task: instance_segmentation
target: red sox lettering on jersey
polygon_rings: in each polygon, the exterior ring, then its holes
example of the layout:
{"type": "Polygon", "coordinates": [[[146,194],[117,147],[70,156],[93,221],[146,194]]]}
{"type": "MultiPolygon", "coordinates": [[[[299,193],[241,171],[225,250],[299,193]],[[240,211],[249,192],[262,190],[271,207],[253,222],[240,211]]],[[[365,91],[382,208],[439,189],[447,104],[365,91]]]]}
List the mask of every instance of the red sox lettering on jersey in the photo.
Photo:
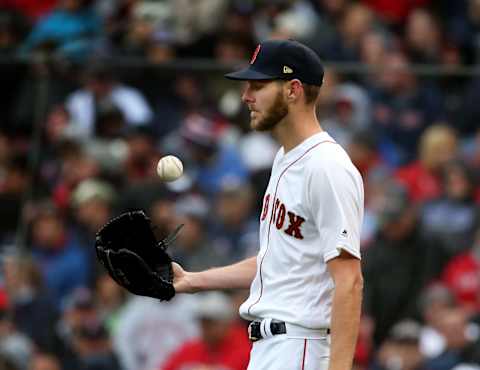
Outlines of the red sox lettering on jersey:
{"type": "Polygon", "coordinates": [[[327,328],[330,324],[330,313],[332,302],[333,282],[326,265],[329,260],[339,255],[342,249],[360,259],[359,236],[363,215],[363,189],[361,177],[344,150],[325,131],[312,136],[286,153],[280,148],[273,164],[270,178],[263,201],[259,232],[260,248],[257,258],[257,272],[251,286],[249,298],[240,306],[240,313],[246,320],[256,320],[270,318],[305,328],[327,328]]]}
{"type": "MultiPolygon", "coordinates": [[[[301,231],[301,227],[305,220],[305,218],[301,216],[296,214],[292,211],[288,210],[285,204],[278,198],[276,198],[271,213],[270,222],[274,224],[278,230],[283,230],[286,234],[298,239],[302,239],[304,238],[301,231]],[[288,223],[286,223],[286,217],[288,217],[288,223]]],[[[267,194],[265,197],[261,219],[262,223],[266,219],[268,212],[271,194],[267,194]]]]}

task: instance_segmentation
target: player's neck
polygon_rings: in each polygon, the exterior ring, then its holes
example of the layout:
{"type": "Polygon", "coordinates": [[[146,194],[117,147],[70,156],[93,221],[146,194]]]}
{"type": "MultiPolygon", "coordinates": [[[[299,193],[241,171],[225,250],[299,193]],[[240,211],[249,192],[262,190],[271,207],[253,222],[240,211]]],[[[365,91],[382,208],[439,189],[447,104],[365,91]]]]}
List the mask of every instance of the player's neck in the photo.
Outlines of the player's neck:
{"type": "Polygon", "coordinates": [[[275,138],[284,149],[284,153],[286,153],[310,137],[318,133],[323,131],[316,117],[315,113],[309,112],[299,112],[295,114],[290,114],[276,127],[272,133],[275,138]]]}

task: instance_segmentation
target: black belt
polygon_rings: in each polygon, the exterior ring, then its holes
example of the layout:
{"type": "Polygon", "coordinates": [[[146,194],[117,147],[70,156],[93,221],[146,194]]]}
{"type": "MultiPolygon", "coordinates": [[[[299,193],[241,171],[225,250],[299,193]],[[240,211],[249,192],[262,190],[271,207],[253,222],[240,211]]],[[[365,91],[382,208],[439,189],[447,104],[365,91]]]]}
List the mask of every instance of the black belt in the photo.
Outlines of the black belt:
{"type": "MultiPolygon", "coordinates": [[[[249,337],[250,341],[254,342],[264,338],[261,332],[261,321],[252,321],[249,325],[248,329],[249,337]]],[[[272,335],[285,334],[287,333],[286,326],[285,322],[275,321],[270,321],[270,330],[272,335]]],[[[330,329],[326,329],[326,335],[330,334],[330,329]]]]}
{"type": "MultiPolygon", "coordinates": [[[[263,338],[260,327],[261,327],[261,321],[253,321],[249,324],[248,331],[249,335],[249,339],[253,342],[257,341],[263,338]]],[[[286,334],[286,327],[285,322],[273,321],[270,324],[270,330],[273,335],[284,334],[286,334]]]]}

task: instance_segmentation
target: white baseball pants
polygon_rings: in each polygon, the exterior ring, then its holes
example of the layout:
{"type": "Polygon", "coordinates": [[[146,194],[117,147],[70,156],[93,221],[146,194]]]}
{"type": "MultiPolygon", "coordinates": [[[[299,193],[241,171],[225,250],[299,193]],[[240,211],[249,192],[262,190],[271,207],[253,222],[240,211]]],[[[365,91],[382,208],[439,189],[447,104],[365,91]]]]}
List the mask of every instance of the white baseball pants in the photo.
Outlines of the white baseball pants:
{"type": "Polygon", "coordinates": [[[329,362],[330,344],[330,336],[324,338],[318,339],[293,338],[288,336],[288,334],[281,334],[262,339],[253,343],[250,358],[250,362],[247,370],[327,370],[329,362]]]}

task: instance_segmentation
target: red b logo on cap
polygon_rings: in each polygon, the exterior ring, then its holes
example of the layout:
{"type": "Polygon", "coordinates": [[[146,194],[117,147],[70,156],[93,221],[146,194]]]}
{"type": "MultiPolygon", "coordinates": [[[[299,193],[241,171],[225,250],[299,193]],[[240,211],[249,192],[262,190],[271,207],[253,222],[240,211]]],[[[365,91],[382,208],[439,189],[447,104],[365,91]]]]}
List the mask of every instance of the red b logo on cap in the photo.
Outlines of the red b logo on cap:
{"type": "Polygon", "coordinates": [[[256,48],[254,52],[250,61],[250,64],[253,64],[255,61],[260,50],[261,46],[260,43],[256,48]]]}

